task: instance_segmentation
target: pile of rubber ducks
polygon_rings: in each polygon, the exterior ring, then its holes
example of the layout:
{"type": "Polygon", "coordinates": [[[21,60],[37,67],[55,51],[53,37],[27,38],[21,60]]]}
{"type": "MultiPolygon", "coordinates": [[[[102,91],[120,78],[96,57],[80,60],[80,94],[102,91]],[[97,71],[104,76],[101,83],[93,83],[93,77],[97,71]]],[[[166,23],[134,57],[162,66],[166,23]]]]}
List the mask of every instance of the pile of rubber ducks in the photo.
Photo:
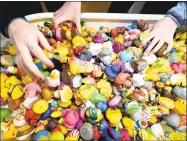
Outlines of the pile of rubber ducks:
{"type": "Polygon", "coordinates": [[[111,29],[102,26],[98,29],[86,27],[86,22],[82,21],[82,33],[78,33],[75,24],[70,21],[62,23],[56,30],[51,23],[46,22],[37,26],[49,42],[53,51],[51,52],[43,50],[46,56],[51,59],[55,66],[53,69],[48,68],[38,59],[33,57],[33,61],[45,77],[44,81],[36,81],[28,75],[23,76],[17,67],[15,58],[16,54],[16,49],[12,46],[1,48],[0,63],[1,70],[0,75],[0,100],[1,108],[0,112],[1,130],[1,140],[28,140],[37,141],[42,140],[57,141],[65,140],[69,141],[78,140],[104,140],[109,141],[152,140],[181,140],[186,140],[186,62],[186,32],[179,29],[175,32],[173,43],[173,48],[168,54],[164,55],[163,54],[167,47],[165,43],[156,54],[145,56],[142,54],[148,45],[140,46],[142,40],[149,35],[149,21],[139,20],[126,27],[124,26],[111,29]]]}

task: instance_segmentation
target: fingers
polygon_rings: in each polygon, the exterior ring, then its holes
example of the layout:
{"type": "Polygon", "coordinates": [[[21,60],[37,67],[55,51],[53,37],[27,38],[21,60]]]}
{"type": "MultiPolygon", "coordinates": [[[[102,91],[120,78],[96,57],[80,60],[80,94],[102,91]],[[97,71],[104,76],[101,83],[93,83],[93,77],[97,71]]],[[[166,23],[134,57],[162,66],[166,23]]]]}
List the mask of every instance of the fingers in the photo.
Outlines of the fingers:
{"type": "Polygon", "coordinates": [[[154,36],[154,34],[150,33],[150,35],[142,41],[142,42],[143,47],[146,43],[147,45],[147,42],[151,40],[154,36]]]}
{"type": "Polygon", "coordinates": [[[163,39],[162,41],[161,39],[156,46],[151,52],[151,54],[153,54],[157,52],[162,46],[164,43],[163,39]]]}
{"type": "Polygon", "coordinates": [[[48,42],[41,32],[38,32],[38,38],[40,45],[48,51],[51,52],[52,50],[48,42]]]}
{"type": "Polygon", "coordinates": [[[68,18],[65,18],[67,17],[60,15],[62,14],[60,14],[56,15],[53,19],[54,27],[57,28],[60,23],[68,20],[68,18]]]}
{"type": "Polygon", "coordinates": [[[48,58],[47,57],[43,52],[43,51],[39,45],[35,45],[31,51],[36,57],[40,59],[41,63],[42,62],[47,66],[51,68],[55,67],[54,66],[51,60],[48,58]]]}
{"type": "Polygon", "coordinates": [[[33,62],[33,61],[29,59],[28,61],[28,57],[22,56],[22,58],[20,62],[21,62],[21,63],[26,69],[28,73],[31,77],[36,78],[36,77],[42,80],[44,79],[44,77],[42,73],[41,73],[37,67],[33,62]]]}
{"type": "Polygon", "coordinates": [[[19,57],[17,55],[16,59],[17,61],[17,65],[22,75],[25,75],[27,73],[23,70],[23,66],[21,66],[19,57]]]}
{"type": "Polygon", "coordinates": [[[77,29],[80,34],[81,32],[81,26],[80,21],[80,17],[77,17],[74,21],[76,24],[77,29]]]}
{"type": "Polygon", "coordinates": [[[37,67],[33,62],[31,55],[28,48],[27,47],[23,47],[25,48],[22,48],[22,54],[20,54],[21,59],[20,57],[19,59],[20,63],[22,66],[19,67],[24,68],[25,68],[25,69],[29,75],[33,77],[33,78],[37,78],[36,77],[41,79],[42,81],[44,78],[44,77],[42,73],[41,73],[37,67]]]}
{"type": "Polygon", "coordinates": [[[152,49],[157,43],[159,40],[159,38],[155,37],[154,38],[151,42],[146,50],[145,49],[144,55],[145,55],[149,54],[152,49]]]}
{"type": "Polygon", "coordinates": [[[170,49],[171,50],[173,45],[173,41],[169,42],[168,43],[167,51],[166,49],[163,53],[164,55],[168,53],[169,51],[170,53],[170,49]]]}

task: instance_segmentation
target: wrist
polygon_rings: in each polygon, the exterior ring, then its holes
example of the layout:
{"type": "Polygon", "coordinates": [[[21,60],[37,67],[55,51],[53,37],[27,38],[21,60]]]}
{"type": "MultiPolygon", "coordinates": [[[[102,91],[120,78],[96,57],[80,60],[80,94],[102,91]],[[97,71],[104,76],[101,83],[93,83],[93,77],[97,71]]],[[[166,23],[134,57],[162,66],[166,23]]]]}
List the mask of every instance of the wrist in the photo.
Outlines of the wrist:
{"type": "Polygon", "coordinates": [[[176,29],[178,25],[177,25],[176,21],[169,16],[166,16],[165,19],[170,23],[171,23],[172,26],[176,28],[174,29],[176,29]]]}

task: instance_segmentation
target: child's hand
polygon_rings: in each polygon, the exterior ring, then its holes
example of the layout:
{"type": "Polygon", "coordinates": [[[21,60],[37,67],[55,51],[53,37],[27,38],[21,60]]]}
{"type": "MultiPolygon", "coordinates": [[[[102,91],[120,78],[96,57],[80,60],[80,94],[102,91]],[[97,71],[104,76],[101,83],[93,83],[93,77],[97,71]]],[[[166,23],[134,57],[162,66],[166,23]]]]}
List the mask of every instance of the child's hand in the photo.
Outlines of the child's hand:
{"type": "Polygon", "coordinates": [[[66,2],[61,8],[54,13],[54,19],[53,17],[54,27],[57,28],[60,23],[68,20],[73,20],[76,24],[78,32],[81,33],[80,17],[81,3],[82,2],[66,2]]]}
{"type": "Polygon", "coordinates": [[[145,45],[146,43],[152,39],[153,39],[146,50],[145,49],[144,55],[150,55],[156,53],[166,41],[167,45],[168,44],[167,50],[164,51],[164,54],[168,53],[171,49],[173,44],[173,36],[177,27],[177,24],[169,17],[165,17],[159,21],[152,27],[151,32],[149,36],[143,40],[142,45],[145,45]]]}
{"type": "Polygon", "coordinates": [[[36,78],[44,79],[44,77],[35,64],[34,65],[33,59],[31,55],[31,53],[38,58],[47,66],[51,68],[54,66],[50,59],[44,54],[41,47],[45,48],[46,50],[51,51],[50,45],[49,44],[46,39],[41,32],[34,27],[34,26],[27,22],[21,19],[16,19],[9,25],[8,30],[10,39],[13,41],[13,44],[16,49],[17,53],[16,59],[17,63],[18,66],[23,75],[26,74],[28,74],[34,78],[38,77],[36,78]]]}

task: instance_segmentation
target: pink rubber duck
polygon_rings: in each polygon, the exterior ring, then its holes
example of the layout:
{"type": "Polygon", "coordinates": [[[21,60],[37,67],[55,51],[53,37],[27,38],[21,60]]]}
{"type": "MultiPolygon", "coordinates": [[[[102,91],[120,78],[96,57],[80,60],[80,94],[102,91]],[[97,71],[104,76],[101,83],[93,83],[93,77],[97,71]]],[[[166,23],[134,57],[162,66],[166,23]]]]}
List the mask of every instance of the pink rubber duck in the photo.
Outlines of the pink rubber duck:
{"type": "Polygon", "coordinates": [[[182,63],[179,63],[175,64],[171,64],[170,66],[175,72],[176,73],[181,73],[185,71],[186,69],[185,65],[182,63]]]}
{"type": "Polygon", "coordinates": [[[23,90],[26,94],[27,92],[29,97],[34,97],[38,91],[40,94],[42,91],[40,85],[39,85],[36,83],[30,83],[26,85],[23,90]]]}
{"type": "Polygon", "coordinates": [[[66,126],[68,130],[72,130],[76,125],[80,117],[79,118],[79,114],[77,110],[69,109],[67,109],[63,114],[64,121],[64,125],[66,126]]]}

